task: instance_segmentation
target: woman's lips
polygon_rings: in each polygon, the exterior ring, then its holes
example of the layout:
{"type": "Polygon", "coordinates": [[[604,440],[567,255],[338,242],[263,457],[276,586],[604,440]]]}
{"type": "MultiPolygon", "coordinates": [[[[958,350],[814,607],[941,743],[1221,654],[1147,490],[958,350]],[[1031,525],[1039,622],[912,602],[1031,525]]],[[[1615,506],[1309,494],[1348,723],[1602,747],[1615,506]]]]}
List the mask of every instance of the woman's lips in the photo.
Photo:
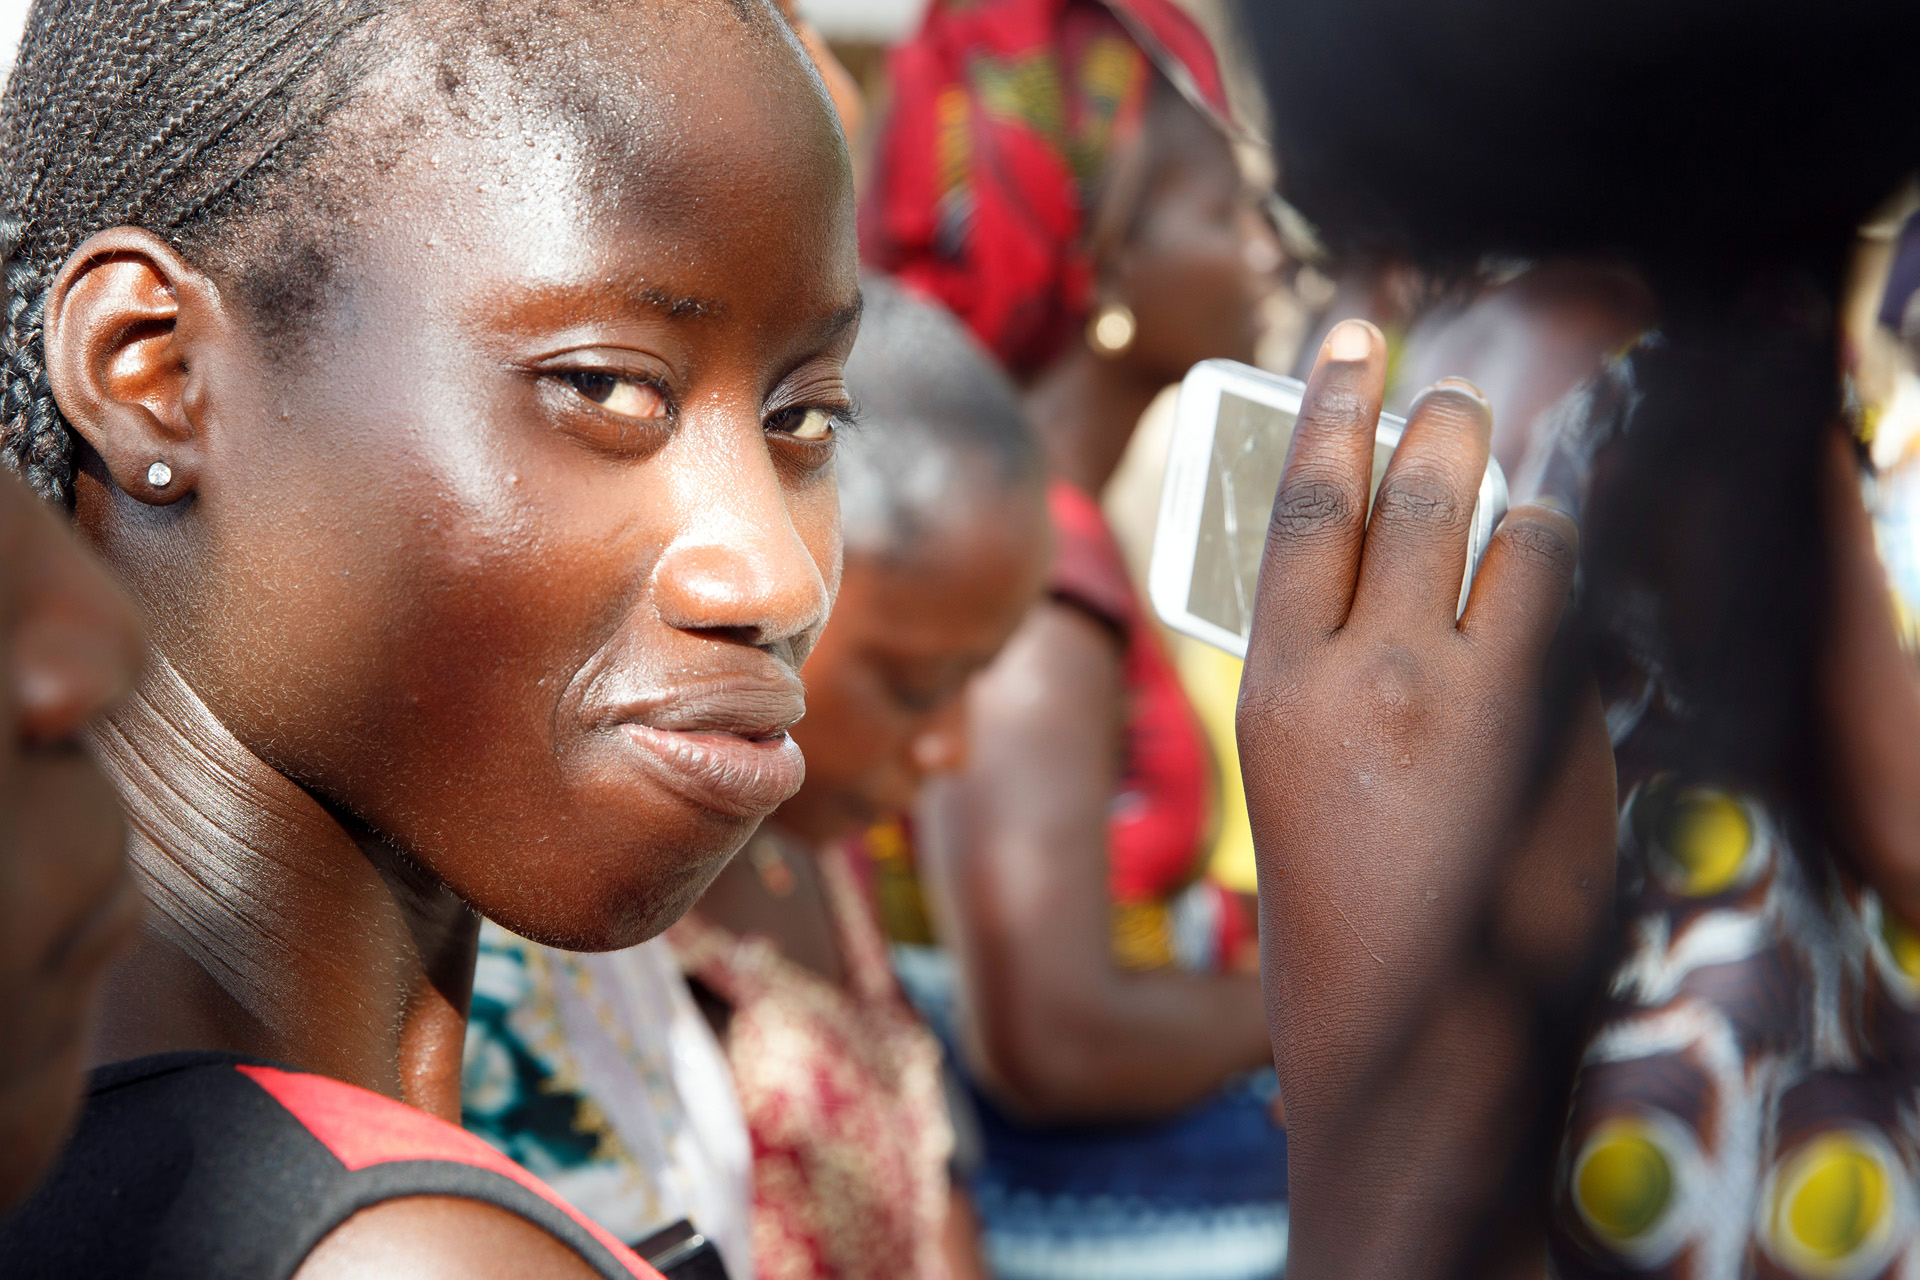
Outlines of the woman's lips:
{"type": "Polygon", "coordinates": [[[723,731],[664,729],[629,721],[620,726],[639,749],[642,762],[670,789],[701,807],[742,818],[762,818],[795,794],[804,780],[805,766],[800,748],[785,731],[755,737],[723,731]]]}

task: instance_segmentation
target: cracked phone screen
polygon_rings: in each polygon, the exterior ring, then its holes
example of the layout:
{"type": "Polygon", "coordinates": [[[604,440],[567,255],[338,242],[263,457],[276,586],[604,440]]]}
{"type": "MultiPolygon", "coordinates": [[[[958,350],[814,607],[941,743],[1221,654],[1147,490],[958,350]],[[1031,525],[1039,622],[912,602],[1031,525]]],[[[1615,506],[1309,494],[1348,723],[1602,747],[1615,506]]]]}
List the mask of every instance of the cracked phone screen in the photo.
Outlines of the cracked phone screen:
{"type": "MultiPolygon", "coordinates": [[[[1271,511],[1297,416],[1294,412],[1221,391],[1187,606],[1190,614],[1246,638],[1251,632],[1253,604],[1271,511]]],[[[1391,444],[1375,445],[1369,506],[1393,451],[1391,444]]]]}

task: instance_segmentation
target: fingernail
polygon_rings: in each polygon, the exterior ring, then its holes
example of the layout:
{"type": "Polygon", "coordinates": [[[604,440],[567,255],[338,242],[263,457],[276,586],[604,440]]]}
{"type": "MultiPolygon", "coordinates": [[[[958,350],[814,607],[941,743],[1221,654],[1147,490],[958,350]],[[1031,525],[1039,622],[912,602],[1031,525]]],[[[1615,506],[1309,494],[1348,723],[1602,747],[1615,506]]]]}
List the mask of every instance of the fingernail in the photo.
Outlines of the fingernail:
{"type": "Polygon", "coordinates": [[[1580,514],[1576,506],[1566,497],[1557,493],[1542,492],[1532,496],[1529,500],[1530,503],[1558,512],[1573,520],[1577,526],[1580,522],[1580,514]]]}
{"type": "Polygon", "coordinates": [[[1359,320],[1345,320],[1336,325],[1328,335],[1326,346],[1328,359],[1338,362],[1357,362],[1367,360],[1373,349],[1374,331],[1371,325],[1359,320]]]}
{"type": "Polygon", "coordinates": [[[1457,376],[1450,376],[1437,381],[1428,389],[1429,391],[1448,390],[1468,395],[1484,406],[1490,407],[1490,403],[1486,395],[1474,384],[1468,380],[1457,376]]]}

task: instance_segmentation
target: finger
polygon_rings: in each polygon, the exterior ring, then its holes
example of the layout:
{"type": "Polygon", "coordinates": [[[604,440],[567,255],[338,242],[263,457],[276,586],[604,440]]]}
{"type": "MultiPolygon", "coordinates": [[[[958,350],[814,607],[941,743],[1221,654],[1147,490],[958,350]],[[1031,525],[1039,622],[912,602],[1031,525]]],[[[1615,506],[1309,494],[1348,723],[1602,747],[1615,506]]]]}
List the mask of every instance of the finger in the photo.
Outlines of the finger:
{"type": "Polygon", "coordinates": [[[16,508],[7,517],[13,531],[14,606],[7,668],[18,717],[18,737],[31,744],[65,739],[125,694],[138,668],[143,648],[142,630],[137,613],[100,566],[43,504],[22,488],[13,485],[0,494],[0,501],[16,508]]]}
{"type": "Polygon", "coordinates": [[[1248,659],[1271,660],[1300,650],[1340,628],[1349,613],[1365,526],[1374,444],[1386,372],[1385,343],[1377,329],[1364,321],[1350,320],[1335,326],[1322,346],[1306,390],[1277,493],[1263,555],[1248,659]]]}
{"type": "Polygon", "coordinates": [[[1539,672],[1568,600],[1578,561],[1578,529],[1570,515],[1541,503],[1530,503],[1509,510],[1495,533],[1474,580],[1468,603],[1459,625],[1464,634],[1489,650],[1493,660],[1516,672],[1539,672]]]}
{"type": "Polygon", "coordinates": [[[1354,614],[1376,617],[1383,613],[1432,625],[1454,627],[1466,564],[1472,516],[1489,455],[1492,417],[1487,401],[1469,382],[1448,378],[1425,391],[1415,403],[1406,428],[1381,481],[1367,528],[1354,614]]]}
{"type": "Polygon", "coordinates": [[[1604,935],[1614,900],[1618,806],[1614,756],[1598,691],[1590,678],[1579,692],[1563,754],[1537,809],[1530,815],[1496,887],[1491,935],[1497,950],[1529,984],[1541,989],[1572,979],[1587,967],[1604,935]]]}

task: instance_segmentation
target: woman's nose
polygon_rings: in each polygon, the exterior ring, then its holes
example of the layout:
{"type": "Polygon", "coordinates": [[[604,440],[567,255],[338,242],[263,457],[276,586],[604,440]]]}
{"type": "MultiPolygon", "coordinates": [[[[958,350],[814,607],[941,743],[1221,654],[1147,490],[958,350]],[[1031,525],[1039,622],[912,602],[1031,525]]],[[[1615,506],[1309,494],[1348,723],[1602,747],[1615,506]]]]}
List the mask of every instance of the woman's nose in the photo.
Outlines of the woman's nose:
{"type": "Polygon", "coordinates": [[[744,642],[764,648],[817,635],[832,604],[829,581],[838,559],[838,530],[831,505],[797,527],[789,496],[769,462],[738,468],[723,484],[697,487],[685,502],[685,520],[655,564],[652,593],[662,620],[680,630],[723,633],[744,642]]]}

